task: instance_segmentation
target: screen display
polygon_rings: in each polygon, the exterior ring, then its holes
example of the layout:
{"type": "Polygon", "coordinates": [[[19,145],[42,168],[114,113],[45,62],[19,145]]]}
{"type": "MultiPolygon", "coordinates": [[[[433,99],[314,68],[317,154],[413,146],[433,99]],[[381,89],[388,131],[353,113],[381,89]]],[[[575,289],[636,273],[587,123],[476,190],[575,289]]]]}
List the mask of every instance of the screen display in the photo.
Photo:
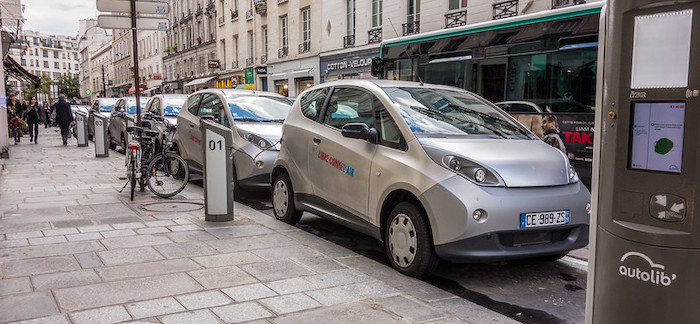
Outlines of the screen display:
{"type": "Polygon", "coordinates": [[[686,106],[685,102],[670,102],[640,103],[632,103],[633,115],[631,134],[630,168],[633,169],[680,173],[682,166],[684,123],[686,106]]]}

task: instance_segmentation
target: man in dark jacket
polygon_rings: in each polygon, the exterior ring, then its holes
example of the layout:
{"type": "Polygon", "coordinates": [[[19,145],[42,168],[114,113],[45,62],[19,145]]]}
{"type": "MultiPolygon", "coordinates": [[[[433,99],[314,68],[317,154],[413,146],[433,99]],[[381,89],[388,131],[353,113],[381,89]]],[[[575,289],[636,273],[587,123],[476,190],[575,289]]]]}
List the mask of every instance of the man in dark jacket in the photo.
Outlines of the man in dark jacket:
{"type": "Polygon", "coordinates": [[[61,131],[61,135],[63,140],[63,145],[66,146],[67,145],[67,141],[70,135],[70,126],[74,121],[71,109],[69,104],[65,101],[66,99],[65,95],[61,94],[59,96],[59,101],[55,104],[55,108],[56,116],[55,120],[58,124],[61,131]]]}

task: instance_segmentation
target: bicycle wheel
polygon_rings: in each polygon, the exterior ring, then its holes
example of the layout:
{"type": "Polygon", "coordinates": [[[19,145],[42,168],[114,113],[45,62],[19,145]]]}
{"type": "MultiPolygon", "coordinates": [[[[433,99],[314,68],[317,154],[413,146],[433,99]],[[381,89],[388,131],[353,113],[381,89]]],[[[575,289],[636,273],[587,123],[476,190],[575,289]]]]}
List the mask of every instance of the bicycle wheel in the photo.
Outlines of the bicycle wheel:
{"type": "Polygon", "coordinates": [[[136,156],[132,153],[130,153],[131,157],[130,167],[130,200],[133,201],[136,184],[136,167],[135,169],[136,160],[135,162],[136,156]]]}
{"type": "Polygon", "coordinates": [[[189,177],[189,172],[188,165],[182,157],[173,153],[165,153],[165,155],[160,154],[152,160],[148,167],[147,176],[146,180],[149,190],[159,197],[168,198],[176,195],[182,191],[187,184],[189,177]]]}

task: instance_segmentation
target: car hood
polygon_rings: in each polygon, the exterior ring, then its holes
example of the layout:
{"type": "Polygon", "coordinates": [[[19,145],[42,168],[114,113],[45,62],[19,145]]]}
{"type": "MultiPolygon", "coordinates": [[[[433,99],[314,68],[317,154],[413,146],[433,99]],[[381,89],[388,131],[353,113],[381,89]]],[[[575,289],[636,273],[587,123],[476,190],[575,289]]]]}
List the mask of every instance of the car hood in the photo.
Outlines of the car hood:
{"type": "Polygon", "coordinates": [[[281,139],[282,131],[282,123],[246,123],[236,122],[236,128],[240,130],[260,136],[268,140],[273,143],[277,143],[281,139]]]}
{"type": "Polygon", "coordinates": [[[562,152],[538,140],[486,139],[475,139],[419,138],[419,142],[424,146],[432,147],[464,157],[480,164],[498,173],[508,187],[524,187],[564,185],[569,183],[568,160],[562,152]]]}

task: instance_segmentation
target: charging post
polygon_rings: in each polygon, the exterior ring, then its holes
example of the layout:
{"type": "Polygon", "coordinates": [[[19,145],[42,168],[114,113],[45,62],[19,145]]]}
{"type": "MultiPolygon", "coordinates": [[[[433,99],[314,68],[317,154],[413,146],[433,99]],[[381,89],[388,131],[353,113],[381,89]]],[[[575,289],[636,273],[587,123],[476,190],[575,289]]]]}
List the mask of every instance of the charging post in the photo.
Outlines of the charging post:
{"type": "Polygon", "coordinates": [[[232,221],[234,210],[232,154],[232,137],[231,130],[216,123],[209,119],[202,119],[200,125],[202,142],[201,143],[204,154],[203,170],[204,180],[205,220],[215,222],[232,221]]]}
{"type": "Polygon", "coordinates": [[[700,289],[700,213],[697,208],[700,195],[700,0],[677,1],[653,0],[609,0],[603,11],[599,42],[598,97],[597,101],[593,181],[593,211],[587,296],[586,323],[697,323],[700,319],[697,294],[700,289]]]}

